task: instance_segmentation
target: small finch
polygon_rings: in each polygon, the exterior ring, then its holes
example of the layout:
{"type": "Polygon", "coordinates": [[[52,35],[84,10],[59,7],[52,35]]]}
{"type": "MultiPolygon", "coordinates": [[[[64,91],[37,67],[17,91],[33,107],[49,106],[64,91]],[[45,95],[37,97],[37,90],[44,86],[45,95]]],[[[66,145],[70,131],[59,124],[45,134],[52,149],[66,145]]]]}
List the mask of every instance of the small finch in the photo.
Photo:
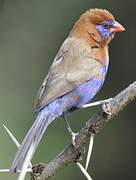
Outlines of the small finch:
{"type": "Polygon", "coordinates": [[[11,172],[15,172],[22,169],[24,163],[27,157],[27,168],[44,133],[49,124],[55,120],[60,116],[66,116],[66,112],[67,113],[74,109],[75,110],[82,107],[93,99],[93,98],[101,88],[104,82],[108,67],[109,61],[108,49],[108,45],[113,38],[116,32],[120,32],[124,30],[123,26],[117,22],[111,13],[106,10],[102,9],[90,9],[83,14],[76,22],[73,27],[68,37],[63,43],[52,64],[47,75],[42,84],[40,88],[36,99],[35,108],[37,115],[36,119],[34,123],[28,132],[23,141],[19,149],[16,154],[11,166],[11,172]],[[28,154],[31,150],[31,154],[28,158],[28,154]]]}

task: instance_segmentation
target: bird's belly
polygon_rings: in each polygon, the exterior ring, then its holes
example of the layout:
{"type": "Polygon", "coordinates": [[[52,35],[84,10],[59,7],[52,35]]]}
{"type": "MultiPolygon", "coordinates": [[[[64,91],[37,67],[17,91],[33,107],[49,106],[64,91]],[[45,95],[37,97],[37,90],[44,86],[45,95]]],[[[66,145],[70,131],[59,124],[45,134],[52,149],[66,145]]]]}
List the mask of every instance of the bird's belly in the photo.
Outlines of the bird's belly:
{"type": "Polygon", "coordinates": [[[96,78],[98,79],[93,79],[82,84],[77,88],[75,89],[75,93],[79,95],[80,98],[79,99],[76,104],[76,107],[79,108],[83,106],[85,104],[91,101],[92,99],[100,89],[103,84],[104,80],[104,78],[96,78]]]}

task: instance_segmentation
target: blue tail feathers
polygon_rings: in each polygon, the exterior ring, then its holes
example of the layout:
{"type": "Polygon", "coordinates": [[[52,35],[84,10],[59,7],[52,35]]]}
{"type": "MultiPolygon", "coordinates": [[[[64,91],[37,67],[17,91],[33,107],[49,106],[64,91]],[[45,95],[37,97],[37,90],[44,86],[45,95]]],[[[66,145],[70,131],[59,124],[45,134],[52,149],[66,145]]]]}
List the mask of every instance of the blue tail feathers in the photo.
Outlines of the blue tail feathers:
{"type": "Polygon", "coordinates": [[[59,99],[55,101],[54,101],[44,108],[39,112],[37,117],[34,123],[28,132],[23,141],[19,149],[16,154],[14,161],[12,163],[10,170],[11,172],[15,172],[22,169],[23,164],[25,160],[27,154],[32,144],[33,144],[34,148],[33,153],[33,155],[35,151],[46,129],[51,122],[59,116],[61,116],[63,112],[63,108],[58,107],[60,104],[59,99]]]}

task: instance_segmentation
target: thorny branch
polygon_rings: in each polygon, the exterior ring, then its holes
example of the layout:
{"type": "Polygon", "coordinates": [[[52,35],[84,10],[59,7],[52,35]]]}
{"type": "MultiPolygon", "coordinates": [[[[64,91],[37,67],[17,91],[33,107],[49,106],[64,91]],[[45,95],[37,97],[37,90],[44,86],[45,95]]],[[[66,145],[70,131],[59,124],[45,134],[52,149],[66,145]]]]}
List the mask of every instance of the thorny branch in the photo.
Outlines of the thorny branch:
{"type": "Polygon", "coordinates": [[[47,164],[40,163],[39,165],[33,166],[33,171],[31,175],[31,180],[43,180],[47,179],[52,176],[55,175],[58,170],[66,165],[79,161],[81,152],[82,152],[83,148],[88,141],[90,136],[90,135],[94,134],[95,136],[105,125],[105,124],[115,116],[119,114],[120,111],[124,109],[125,106],[135,99],[136,99],[136,81],[135,81],[124,90],[118,94],[108,103],[103,107],[101,109],[97,114],[87,121],[86,125],[81,129],[77,137],[76,138],[76,148],[71,144],[70,144],[55,158],[47,164]]]}

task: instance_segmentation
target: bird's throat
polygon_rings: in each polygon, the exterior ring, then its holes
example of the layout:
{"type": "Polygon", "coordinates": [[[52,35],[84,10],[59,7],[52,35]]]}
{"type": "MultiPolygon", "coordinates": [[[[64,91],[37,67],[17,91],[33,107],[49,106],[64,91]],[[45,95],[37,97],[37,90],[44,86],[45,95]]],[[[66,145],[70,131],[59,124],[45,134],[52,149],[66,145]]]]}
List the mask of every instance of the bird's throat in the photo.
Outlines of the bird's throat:
{"type": "Polygon", "coordinates": [[[107,46],[96,48],[92,48],[91,53],[91,58],[95,59],[96,60],[102,64],[102,65],[109,64],[109,60],[108,49],[108,44],[107,46]]]}

